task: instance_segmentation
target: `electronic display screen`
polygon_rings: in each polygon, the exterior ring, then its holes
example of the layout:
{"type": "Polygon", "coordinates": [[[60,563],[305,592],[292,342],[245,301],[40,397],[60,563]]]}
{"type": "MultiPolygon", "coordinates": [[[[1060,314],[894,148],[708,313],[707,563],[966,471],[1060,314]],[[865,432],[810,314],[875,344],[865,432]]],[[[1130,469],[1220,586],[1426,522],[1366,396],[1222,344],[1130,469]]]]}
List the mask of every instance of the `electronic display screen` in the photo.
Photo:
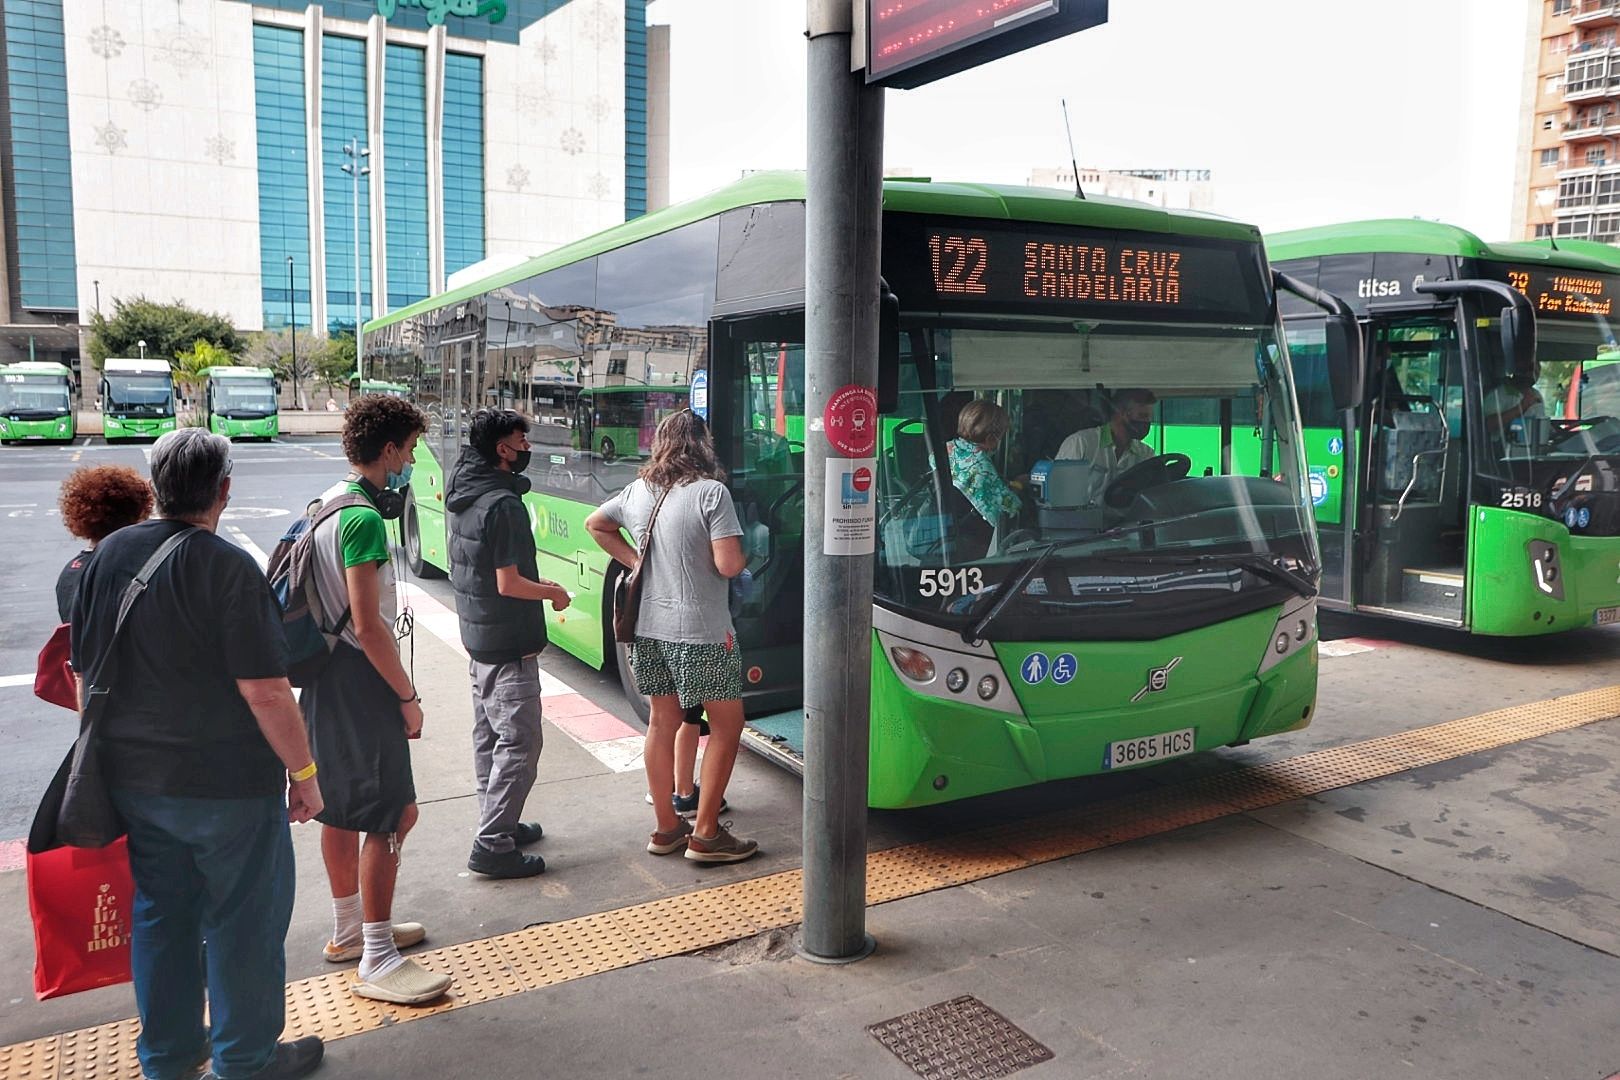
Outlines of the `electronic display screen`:
{"type": "Polygon", "coordinates": [[[868,44],[867,81],[881,81],[900,87],[914,87],[997,58],[1107,21],[1107,0],[866,0],[868,44]]]}
{"type": "Polygon", "coordinates": [[[1059,227],[1017,229],[969,227],[965,224],[929,225],[922,230],[920,257],[927,269],[926,285],[940,307],[976,302],[1057,311],[1117,309],[1136,315],[1151,313],[1243,321],[1265,320],[1269,294],[1255,245],[1059,227]]]}
{"type": "Polygon", "coordinates": [[[1538,315],[1589,316],[1612,316],[1615,312],[1615,298],[1620,289],[1620,276],[1570,269],[1549,267],[1505,266],[1498,271],[1507,283],[1530,300],[1538,315]]]}

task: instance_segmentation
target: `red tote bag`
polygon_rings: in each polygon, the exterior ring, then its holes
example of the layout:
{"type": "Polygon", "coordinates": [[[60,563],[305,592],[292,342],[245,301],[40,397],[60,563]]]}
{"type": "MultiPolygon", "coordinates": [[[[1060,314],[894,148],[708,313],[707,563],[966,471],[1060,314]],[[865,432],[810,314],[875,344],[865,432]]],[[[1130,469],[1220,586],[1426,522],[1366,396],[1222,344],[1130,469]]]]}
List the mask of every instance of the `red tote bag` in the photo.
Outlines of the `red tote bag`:
{"type": "Polygon", "coordinates": [[[41,650],[38,656],[34,688],[36,695],[43,700],[74,711],[78,710],[76,682],[70,661],[71,645],[69,624],[63,623],[58,626],[41,650]]]}
{"type": "Polygon", "coordinates": [[[131,981],[131,915],[134,890],[125,836],[103,848],[89,849],[64,846],[26,855],[28,897],[35,937],[34,989],[37,999],[43,1000],[131,981]]]}

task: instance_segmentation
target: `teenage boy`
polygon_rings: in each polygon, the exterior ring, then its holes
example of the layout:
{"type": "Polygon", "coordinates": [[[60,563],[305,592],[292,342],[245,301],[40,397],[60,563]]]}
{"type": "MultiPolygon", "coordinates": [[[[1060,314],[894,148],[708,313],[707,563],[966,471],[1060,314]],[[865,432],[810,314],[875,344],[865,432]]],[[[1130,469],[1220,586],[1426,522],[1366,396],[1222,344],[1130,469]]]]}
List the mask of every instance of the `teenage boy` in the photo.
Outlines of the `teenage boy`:
{"type": "Polygon", "coordinates": [[[426,930],[418,923],[392,924],[391,913],[401,844],[418,818],[408,739],[419,738],[423,723],[422,703],[401,661],[394,632],[396,595],[385,520],[401,517],[415,444],[426,427],[426,416],[404,399],[372,394],[352,403],[346,414],[341,442],[352,472],[344,483],[325,496],[359,498],[315,528],[313,568],[322,617],[338,637],[328,664],[301,698],[310,740],[328,798],[318,819],[323,825],[322,850],[333,898],[334,933],[324,952],[331,963],[360,959],[355,994],[398,1004],[420,1004],[442,996],[453,981],[402,956],[398,949],[423,941],[426,930]]]}
{"type": "Polygon", "coordinates": [[[479,816],[478,830],[467,865],[474,872],[494,878],[526,878],[544,872],[544,858],[519,849],[541,839],[541,825],[521,822],[522,809],[535,781],[542,742],[538,655],[547,643],[543,602],[560,612],[569,606],[569,594],[558,584],[539,578],[533,532],[521,498],[531,487],[525,473],[531,457],[527,421],[513,410],[481,409],[471,419],[468,438],[447,484],[450,562],[462,643],[468,654],[475,724],[474,744],[479,816]]]}

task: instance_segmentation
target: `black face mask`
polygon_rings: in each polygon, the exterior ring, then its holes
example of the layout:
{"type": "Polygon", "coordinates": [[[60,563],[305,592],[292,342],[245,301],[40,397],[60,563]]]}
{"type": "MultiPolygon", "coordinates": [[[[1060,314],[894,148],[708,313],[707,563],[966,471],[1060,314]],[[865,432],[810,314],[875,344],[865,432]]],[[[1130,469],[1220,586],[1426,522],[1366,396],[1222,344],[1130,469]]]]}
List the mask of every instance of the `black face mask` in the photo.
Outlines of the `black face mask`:
{"type": "Polygon", "coordinates": [[[1127,419],[1125,423],[1126,431],[1129,437],[1134,440],[1140,440],[1146,437],[1151,428],[1151,421],[1146,421],[1127,419]]]}
{"type": "Polygon", "coordinates": [[[532,454],[531,450],[525,449],[526,450],[516,451],[515,456],[511,464],[511,471],[515,474],[525,474],[531,462],[532,454]]]}

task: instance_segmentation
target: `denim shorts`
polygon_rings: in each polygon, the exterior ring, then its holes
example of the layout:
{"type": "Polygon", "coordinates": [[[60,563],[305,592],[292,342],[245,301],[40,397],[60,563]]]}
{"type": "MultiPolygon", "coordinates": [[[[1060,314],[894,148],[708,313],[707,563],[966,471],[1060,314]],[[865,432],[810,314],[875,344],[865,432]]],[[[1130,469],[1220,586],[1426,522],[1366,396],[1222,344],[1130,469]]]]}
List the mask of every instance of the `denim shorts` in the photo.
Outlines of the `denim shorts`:
{"type": "Polygon", "coordinates": [[[648,697],[676,695],[682,708],[690,708],[708,701],[741,699],[742,675],[740,654],[733,639],[724,643],[681,643],[638,637],[629,648],[629,660],[637,688],[648,697]]]}

